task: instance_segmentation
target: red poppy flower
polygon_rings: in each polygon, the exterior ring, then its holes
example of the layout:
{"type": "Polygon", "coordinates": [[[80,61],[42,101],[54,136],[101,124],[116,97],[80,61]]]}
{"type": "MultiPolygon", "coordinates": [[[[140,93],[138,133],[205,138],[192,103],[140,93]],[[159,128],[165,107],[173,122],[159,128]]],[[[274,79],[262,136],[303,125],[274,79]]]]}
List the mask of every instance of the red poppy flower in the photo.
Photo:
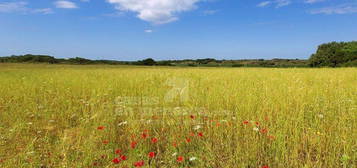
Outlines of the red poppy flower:
{"type": "Polygon", "coordinates": [[[190,115],[191,120],[192,119],[195,119],[195,116],[194,115],[190,115]]]}
{"type": "Polygon", "coordinates": [[[142,167],[144,165],[144,161],[142,159],[141,161],[135,162],[134,165],[136,167],[142,167]]]}
{"type": "Polygon", "coordinates": [[[116,149],[115,152],[115,154],[120,154],[121,152],[121,150],[120,149],[116,149]]]}
{"type": "Polygon", "coordinates": [[[98,164],[99,163],[95,162],[94,161],[93,166],[97,166],[98,164]]]}
{"type": "Polygon", "coordinates": [[[184,161],[184,157],[182,156],[178,156],[177,158],[177,162],[181,162],[184,161]]]}
{"type": "Polygon", "coordinates": [[[243,124],[247,125],[248,123],[249,125],[249,121],[245,120],[244,122],[243,120],[243,124]]]}
{"type": "Polygon", "coordinates": [[[218,127],[221,125],[218,121],[216,124],[217,128],[218,127]]]}
{"type": "Polygon", "coordinates": [[[134,148],[136,147],[137,143],[137,142],[133,141],[132,143],[131,141],[131,148],[135,149],[134,148]]]}
{"type": "Polygon", "coordinates": [[[115,164],[118,164],[122,161],[118,158],[115,158],[111,161],[115,164]]]}
{"type": "Polygon", "coordinates": [[[104,130],[105,128],[105,126],[100,126],[96,129],[100,130],[104,130]]]}
{"type": "Polygon", "coordinates": [[[148,134],[144,132],[143,134],[142,132],[142,138],[145,139],[148,137],[148,134]]]}
{"type": "Polygon", "coordinates": [[[269,166],[265,165],[260,168],[271,168],[269,166]]]}
{"type": "Polygon", "coordinates": [[[190,138],[186,138],[186,142],[188,143],[192,141],[191,140],[190,138]]]}
{"type": "Polygon", "coordinates": [[[96,128],[99,130],[104,130],[105,128],[105,126],[100,126],[96,128]]]}
{"type": "Polygon", "coordinates": [[[264,134],[268,132],[269,131],[265,128],[263,129],[261,129],[260,132],[264,134]]]}
{"type": "Polygon", "coordinates": [[[102,144],[103,143],[104,144],[108,144],[110,142],[107,140],[103,140],[102,144]]]}
{"type": "Polygon", "coordinates": [[[149,152],[148,156],[151,158],[154,158],[156,154],[153,152],[149,152]]]}
{"type": "Polygon", "coordinates": [[[108,156],[105,155],[101,155],[101,158],[104,159],[108,156]]]}
{"type": "Polygon", "coordinates": [[[201,132],[199,132],[198,135],[199,137],[203,137],[203,133],[201,132]]]}
{"type": "Polygon", "coordinates": [[[261,124],[259,122],[255,122],[255,125],[258,126],[261,124]]]}
{"type": "Polygon", "coordinates": [[[124,155],[123,154],[120,158],[122,159],[120,160],[127,160],[127,157],[124,155]]]}
{"type": "Polygon", "coordinates": [[[194,136],[196,135],[192,132],[188,135],[190,136],[194,136]]]}
{"type": "Polygon", "coordinates": [[[175,147],[177,147],[177,143],[174,142],[172,145],[175,147]]]}
{"type": "Polygon", "coordinates": [[[151,141],[153,143],[157,143],[158,141],[158,139],[156,138],[152,138],[151,141]]]}

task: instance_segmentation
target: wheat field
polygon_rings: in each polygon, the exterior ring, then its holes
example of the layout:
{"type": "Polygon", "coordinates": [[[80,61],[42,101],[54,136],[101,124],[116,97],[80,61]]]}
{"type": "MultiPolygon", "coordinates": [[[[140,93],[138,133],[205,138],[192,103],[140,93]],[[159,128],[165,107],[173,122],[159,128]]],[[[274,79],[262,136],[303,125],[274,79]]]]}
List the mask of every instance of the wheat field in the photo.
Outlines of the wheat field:
{"type": "Polygon", "coordinates": [[[95,65],[82,66],[70,65],[0,64],[0,167],[39,167],[43,168],[58,167],[68,168],[93,167],[153,167],[174,168],[179,167],[218,168],[357,168],[357,68],[323,68],[319,69],[299,68],[280,69],[264,68],[195,68],[149,67],[95,65]]]}

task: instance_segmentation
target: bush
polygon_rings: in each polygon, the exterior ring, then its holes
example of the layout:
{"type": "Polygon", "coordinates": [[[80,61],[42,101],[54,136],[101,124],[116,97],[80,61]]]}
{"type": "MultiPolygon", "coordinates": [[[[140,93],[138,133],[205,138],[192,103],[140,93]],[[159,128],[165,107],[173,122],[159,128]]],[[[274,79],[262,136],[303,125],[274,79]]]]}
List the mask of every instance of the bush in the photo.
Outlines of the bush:
{"type": "Polygon", "coordinates": [[[342,66],[343,64],[357,60],[357,41],[352,41],[354,42],[333,42],[325,44],[320,45],[316,53],[311,55],[310,59],[309,60],[309,65],[313,67],[320,67],[324,66],[335,67],[342,66]]]}

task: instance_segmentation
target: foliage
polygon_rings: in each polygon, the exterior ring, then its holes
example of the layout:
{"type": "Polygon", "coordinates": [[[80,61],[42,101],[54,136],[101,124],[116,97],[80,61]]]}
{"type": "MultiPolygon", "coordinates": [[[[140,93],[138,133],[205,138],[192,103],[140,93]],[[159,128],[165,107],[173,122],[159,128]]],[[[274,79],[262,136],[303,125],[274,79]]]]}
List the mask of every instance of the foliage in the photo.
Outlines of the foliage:
{"type": "Polygon", "coordinates": [[[141,61],[133,62],[134,65],[139,65],[152,66],[157,64],[157,63],[154,59],[150,58],[146,59],[145,59],[141,61]]]}
{"type": "Polygon", "coordinates": [[[304,60],[292,59],[277,59],[267,60],[261,59],[239,60],[218,60],[210,58],[191,60],[193,59],[179,60],[164,60],[156,61],[151,58],[146,59],[137,61],[125,61],[103,60],[92,60],[78,57],[66,59],[61,59],[55,58],[51,56],[39,55],[32,55],[29,54],[21,56],[0,57],[0,62],[7,63],[39,63],[62,64],[72,64],[85,65],[98,64],[121,65],[132,65],[155,66],[174,66],[209,67],[306,67],[308,63],[304,60]]]}
{"type": "Polygon", "coordinates": [[[125,64],[125,62],[116,61],[110,60],[92,60],[78,57],[66,59],[61,59],[46,55],[37,55],[27,54],[25,55],[15,56],[15,55],[7,57],[0,57],[0,63],[40,63],[59,64],[107,64],[115,64],[113,65],[125,64]]]}
{"type": "Polygon", "coordinates": [[[333,42],[320,45],[316,53],[312,54],[309,60],[289,59],[273,59],[269,60],[259,59],[231,60],[218,60],[211,58],[200,59],[192,60],[194,59],[176,60],[164,60],[156,61],[152,58],[136,61],[126,61],[104,60],[92,60],[78,57],[66,59],[60,59],[45,55],[31,55],[31,54],[16,56],[4,57],[0,57],[0,63],[38,63],[61,64],[77,64],[81,65],[98,64],[121,65],[132,65],[155,66],[169,66],[210,67],[278,67],[276,68],[296,67],[355,67],[357,58],[357,41],[350,42],[333,42]]]}
{"type": "Polygon", "coordinates": [[[77,57],[73,58],[67,59],[69,60],[67,61],[73,64],[90,64],[91,62],[91,60],[83,58],[77,57]]]}
{"type": "Polygon", "coordinates": [[[52,56],[42,55],[36,55],[26,54],[28,55],[19,56],[1,57],[0,58],[0,62],[6,62],[19,63],[23,62],[40,63],[51,63],[49,64],[59,63],[59,61],[53,57],[52,56]]]}
{"type": "Polygon", "coordinates": [[[310,57],[309,61],[309,65],[313,67],[319,67],[326,66],[330,67],[349,66],[356,66],[353,62],[357,60],[357,41],[354,41],[350,42],[333,42],[325,44],[320,45],[318,48],[317,52],[310,57]]]}

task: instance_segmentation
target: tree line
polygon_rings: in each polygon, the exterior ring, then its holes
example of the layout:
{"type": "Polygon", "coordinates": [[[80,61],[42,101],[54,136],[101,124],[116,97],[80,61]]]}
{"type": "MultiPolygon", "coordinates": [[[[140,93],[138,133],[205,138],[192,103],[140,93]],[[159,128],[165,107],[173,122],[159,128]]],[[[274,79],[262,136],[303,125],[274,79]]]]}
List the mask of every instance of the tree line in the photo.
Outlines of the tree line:
{"type": "Polygon", "coordinates": [[[333,42],[320,45],[314,55],[313,53],[308,60],[292,59],[269,59],[271,60],[260,59],[227,60],[217,60],[212,58],[198,59],[170,60],[164,60],[156,61],[152,58],[136,61],[127,61],[105,60],[94,60],[78,57],[65,59],[57,58],[47,55],[34,55],[30,54],[14,56],[0,57],[0,63],[37,63],[60,64],[74,64],[85,65],[98,64],[121,65],[132,65],[155,66],[185,66],[216,67],[350,67],[354,66],[357,67],[357,41],[353,41],[351,42],[333,42]]]}
{"type": "Polygon", "coordinates": [[[37,55],[27,54],[16,56],[0,57],[0,63],[37,63],[60,64],[65,64],[88,65],[102,64],[117,65],[124,65],[163,66],[179,66],[202,67],[304,67],[308,66],[307,60],[290,59],[274,59],[270,60],[258,59],[234,60],[218,60],[210,58],[202,59],[195,59],[173,60],[164,60],[156,61],[152,58],[148,58],[143,60],[135,61],[127,61],[105,60],[92,60],[78,57],[66,59],[59,59],[52,56],[44,55],[37,55]]]}

